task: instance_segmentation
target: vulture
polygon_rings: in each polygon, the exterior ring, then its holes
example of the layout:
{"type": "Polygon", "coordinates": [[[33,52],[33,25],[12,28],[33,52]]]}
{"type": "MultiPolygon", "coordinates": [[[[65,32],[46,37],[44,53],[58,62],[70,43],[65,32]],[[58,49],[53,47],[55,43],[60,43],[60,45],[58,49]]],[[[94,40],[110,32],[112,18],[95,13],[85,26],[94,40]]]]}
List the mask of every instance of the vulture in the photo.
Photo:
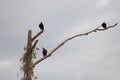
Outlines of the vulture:
{"type": "Polygon", "coordinates": [[[107,26],[105,22],[103,22],[101,26],[105,29],[107,28],[107,26]]]}
{"type": "Polygon", "coordinates": [[[44,26],[42,22],[39,24],[39,28],[42,30],[44,30],[44,26]]]}
{"type": "Polygon", "coordinates": [[[47,50],[45,48],[41,48],[43,49],[42,53],[44,57],[47,55],[47,50]]]}

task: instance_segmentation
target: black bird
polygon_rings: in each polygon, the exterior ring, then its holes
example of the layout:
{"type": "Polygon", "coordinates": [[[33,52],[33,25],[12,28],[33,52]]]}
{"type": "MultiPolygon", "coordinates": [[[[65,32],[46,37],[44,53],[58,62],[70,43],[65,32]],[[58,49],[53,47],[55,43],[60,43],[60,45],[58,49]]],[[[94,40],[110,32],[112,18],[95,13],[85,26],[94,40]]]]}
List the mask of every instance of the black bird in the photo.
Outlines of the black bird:
{"type": "Polygon", "coordinates": [[[107,28],[107,26],[105,22],[103,22],[101,26],[105,29],[107,28]]]}
{"type": "Polygon", "coordinates": [[[47,50],[45,48],[41,48],[43,49],[42,53],[44,57],[47,55],[47,50]]]}
{"type": "Polygon", "coordinates": [[[44,26],[42,22],[39,24],[39,28],[42,30],[44,30],[44,26]]]}

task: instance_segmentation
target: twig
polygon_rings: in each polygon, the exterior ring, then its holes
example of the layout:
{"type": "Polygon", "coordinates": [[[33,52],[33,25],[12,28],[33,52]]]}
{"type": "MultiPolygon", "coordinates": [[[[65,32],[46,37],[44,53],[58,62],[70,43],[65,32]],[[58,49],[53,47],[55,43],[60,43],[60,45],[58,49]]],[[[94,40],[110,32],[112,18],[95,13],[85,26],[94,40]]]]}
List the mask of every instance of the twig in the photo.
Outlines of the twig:
{"type": "Polygon", "coordinates": [[[38,36],[44,32],[44,30],[42,30],[36,34],[32,39],[33,42],[38,36]]]}
{"type": "Polygon", "coordinates": [[[107,29],[115,27],[118,23],[115,24],[115,25],[107,27],[106,29],[102,28],[104,29],[98,29],[102,26],[100,26],[88,32],[81,34],[81,33],[73,36],[66,39],[57,46],[51,51],[47,54],[49,55],[46,55],[46,56],[39,59],[35,62],[33,63],[32,67],[33,67],[45,59],[49,57],[58,49],[62,46],[67,42],[70,40],[71,40],[77,37],[87,35],[94,32],[107,30],[107,29]]]}
{"type": "Polygon", "coordinates": [[[36,40],[32,47],[32,51],[36,46],[36,45],[38,42],[38,40],[36,40]]]}

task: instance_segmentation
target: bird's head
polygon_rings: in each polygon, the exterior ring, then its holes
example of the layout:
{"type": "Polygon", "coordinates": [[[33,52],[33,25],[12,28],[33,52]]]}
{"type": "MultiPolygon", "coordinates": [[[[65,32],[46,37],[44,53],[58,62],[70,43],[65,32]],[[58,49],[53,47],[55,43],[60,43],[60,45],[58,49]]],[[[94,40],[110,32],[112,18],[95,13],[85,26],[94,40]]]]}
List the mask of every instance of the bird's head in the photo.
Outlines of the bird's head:
{"type": "Polygon", "coordinates": [[[44,23],[40,22],[41,25],[44,25],[42,24],[44,23]]]}
{"type": "Polygon", "coordinates": [[[105,21],[102,23],[107,23],[105,21]]]}
{"type": "Polygon", "coordinates": [[[42,49],[45,49],[43,46],[42,49]]]}

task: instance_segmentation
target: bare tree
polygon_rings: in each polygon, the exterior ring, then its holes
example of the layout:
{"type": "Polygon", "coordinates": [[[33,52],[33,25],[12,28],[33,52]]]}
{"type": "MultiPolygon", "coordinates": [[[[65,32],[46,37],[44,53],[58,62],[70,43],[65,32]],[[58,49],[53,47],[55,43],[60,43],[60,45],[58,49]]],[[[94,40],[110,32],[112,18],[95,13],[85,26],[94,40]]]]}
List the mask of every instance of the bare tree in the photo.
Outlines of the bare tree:
{"type": "Polygon", "coordinates": [[[36,61],[35,62],[33,61],[36,57],[36,54],[34,52],[36,45],[38,42],[38,40],[35,40],[36,38],[44,32],[44,25],[42,23],[38,26],[40,27],[41,31],[37,33],[33,38],[32,35],[32,30],[28,30],[28,38],[26,51],[22,58],[20,60],[22,63],[21,69],[24,73],[24,77],[21,79],[26,80],[32,80],[32,78],[34,75],[34,69],[37,64],[51,56],[52,54],[67,42],[73,39],[81,36],[85,36],[90,34],[91,33],[99,31],[104,31],[111,28],[115,27],[118,23],[114,24],[115,25],[109,26],[104,28],[104,26],[100,26],[92,30],[85,33],[80,33],[71,37],[68,38],[63,41],[59,44],[57,45],[59,46],[57,46],[49,52],[48,53],[46,56],[44,56],[36,61]]]}

